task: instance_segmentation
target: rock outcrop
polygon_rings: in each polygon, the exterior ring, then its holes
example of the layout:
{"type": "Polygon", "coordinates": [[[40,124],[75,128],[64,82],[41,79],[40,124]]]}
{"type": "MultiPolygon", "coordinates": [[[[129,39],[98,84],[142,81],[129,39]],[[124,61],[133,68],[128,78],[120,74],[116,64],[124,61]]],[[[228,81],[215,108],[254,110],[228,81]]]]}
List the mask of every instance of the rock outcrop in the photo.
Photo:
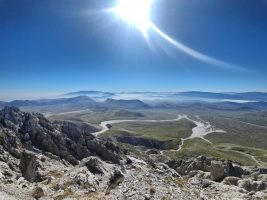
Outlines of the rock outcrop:
{"type": "Polygon", "coordinates": [[[37,157],[34,153],[27,151],[23,151],[21,154],[20,162],[19,167],[23,177],[28,181],[31,182],[37,182],[42,181],[42,177],[40,172],[39,169],[41,165],[40,164],[37,157]]]}
{"type": "Polygon", "coordinates": [[[12,107],[5,107],[0,113],[0,144],[13,155],[18,158],[20,157],[20,153],[23,148],[34,151],[38,150],[43,152],[47,152],[66,160],[76,166],[80,160],[89,156],[96,155],[107,161],[118,163],[120,159],[119,154],[119,149],[111,145],[110,141],[95,138],[91,133],[96,131],[97,129],[87,124],[78,125],[70,122],[55,122],[53,123],[46,119],[42,114],[21,112],[18,108],[12,107]]]}
{"type": "Polygon", "coordinates": [[[267,176],[265,173],[265,168],[254,168],[242,167],[229,161],[221,160],[213,158],[209,158],[202,156],[195,159],[181,160],[174,160],[167,162],[168,166],[174,169],[180,174],[186,178],[189,179],[193,178],[198,184],[202,184],[203,189],[204,188],[208,187],[213,183],[206,180],[211,180],[220,183],[224,185],[237,186],[240,191],[245,190],[242,192],[255,192],[266,191],[267,185],[267,176]]]}
{"type": "Polygon", "coordinates": [[[190,172],[199,170],[210,173],[210,178],[214,181],[222,181],[224,178],[229,176],[240,177],[245,174],[246,174],[245,170],[238,166],[234,166],[232,162],[228,161],[224,161],[208,158],[204,156],[199,156],[199,157],[195,159],[184,160],[170,161],[166,163],[172,168],[176,170],[179,174],[184,175],[188,175],[190,172]]]}

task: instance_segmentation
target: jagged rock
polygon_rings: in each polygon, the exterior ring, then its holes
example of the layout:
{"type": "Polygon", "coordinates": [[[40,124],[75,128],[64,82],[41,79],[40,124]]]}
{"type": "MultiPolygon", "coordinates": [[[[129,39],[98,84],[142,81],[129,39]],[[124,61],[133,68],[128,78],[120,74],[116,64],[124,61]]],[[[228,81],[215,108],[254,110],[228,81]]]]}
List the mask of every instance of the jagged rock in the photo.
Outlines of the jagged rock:
{"type": "Polygon", "coordinates": [[[241,178],[243,174],[244,175],[249,173],[248,172],[244,170],[244,169],[239,166],[236,165],[235,167],[232,162],[228,161],[227,160],[227,164],[229,168],[229,172],[228,172],[227,176],[232,176],[241,178]]]}
{"type": "Polygon", "coordinates": [[[183,175],[187,175],[190,171],[199,170],[205,171],[209,171],[209,168],[211,164],[211,160],[207,158],[204,156],[199,156],[199,157],[195,159],[185,160],[171,161],[167,162],[167,165],[176,170],[179,174],[183,175]]]}
{"type": "Polygon", "coordinates": [[[232,185],[233,185],[237,186],[238,182],[240,179],[241,178],[230,176],[225,178],[224,177],[223,184],[232,185]]]}
{"type": "Polygon", "coordinates": [[[28,182],[26,181],[24,177],[20,177],[17,181],[17,185],[21,187],[22,188],[24,188],[28,186],[28,182]]]}
{"type": "Polygon", "coordinates": [[[82,160],[83,164],[87,167],[90,172],[94,174],[104,174],[105,170],[103,166],[103,165],[102,161],[97,158],[98,157],[88,157],[90,158],[86,158],[82,160]]]}
{"type": "Polygon", "coordinates": [[[249,179],[242,179],[244,180],[240,180],[239,179],[238,184],[239,187],[244,189],[248,191],[261,191],[266,189],[266,184],[264,182],[260,181],[253,181],[249,179]]]}
{"type": "Polygon", "coordinates": [[[0,132],[0,145],[1,145],[12,155],[16,158],[20,158],[20,152],[18,150],[19,146],[21,146],[21,144],[18,138],[15,133],[11,132],[13,131],[7,131],[9,130],[5,129],[0,132]]]}
{"type": "Polygon", "coordinates": [[[75,184],[82,188],[86,189],[90,189],[94,188],[95,189],[97,187],[98,183],[94,176],[86,171],[82,170],[78,170],[75,175],[75,177],[71,180],[69,180],[67,179],[64,185],[65,185],[64,188],[71,184],[75,185],[75,184]]]}
{"type": "Polygon", "coordinates": [[[78,164],[80,160],[89,156],[96,155],[100,157],[104,160],[116,163],[120,163],[119,149],[112,143],[114,142],[108,140],[95,138],[91,133],[97,131],[96,128],[87,124],[78,125],[70,122],[55,122],[53,123],[46,119],[42,114],[34,113],[28,113],[22,112],[18,109],[13,107],[7,107],[0,111],[0,125],[1,129],[0,140],[0,144],[12,154],[19,159],[20,153],[17,149],[24,147],[29,150],[33,150],[33,147],[38,150],[51,153],[53,156],[57,156],[62,159],[64,159],[74,165],[78,164]]]}
{"type": "Polygon", "coordinates": [[[211,175],[211,179],[215,181],[220,181],[224,179],[229,173],[229,167],[228,163],[217,161],[213,161],[212,160],[210,169],[211,175]]]}
{"type": "Polygon", "coordinates": [[[36,187],[33,191],[32,195],[35,199],[39,199],[43,196],[45,195],[43,189],[40,187],[36,187]]]}
{"type": "Polygon", "coordinates": [[[30,139],[30,137],[29,133],[25,133],[24,138],[23,136],[24,141],[29,141],[30,139]]]}
{"type": "Polygon", "coordinates": [[[101,158],[106,161],[111,161],[113,163],[119,164],[120,162],[120,156],[115,152],[107,148],[110,143],[108,141],[108,145],[106,142],[101,143],[96,140],[88,140],[87,143],[87,147],[90,151],[95,152],[95,154],[99,156],[101,158]],[[107,145],[106,147],[106,143],[107,145]]]}
{"type": "Polygon", "coordinates": [[[124,176],[120,170],[115,170],[110,178],[109,183],[109,185],[106,193],[108,194],[110,191],[111,190],[116,188],[119,184],[123,182],[124,178],[124,176]]]}
{"type": "Polygon", "coordinates": [[[40,166],[40,165],[37,158],[34,154],[34,153],[27,151],[23,151],[21,154],[20,164],[19,166],[23,177],[30,182],[37,182],[42,181],[42,178],[40,172],[38,171],[40,166]]]}
{"type": "Polygon", "coordinates": [[[210,158],[206,158],[205,156],[199,156],[199,157],[195,159],[172,161],[167,162],[167,163],[170,167],[174,169],[181,175],[189,175],[189,177],[193,177],[200,172],[196,172],[200,170],[204,172],[210,172],[210,174],[203,174],[203,178],[205,175],[205,178],[209,178],[215,181],[222,181],[225,177],[230,176],[241,177],[245,172],[241,167],[237,166],[233,166],[232,162],[228,161],[226,161],[214,160],[210,158]]]}
{"type": "Polygon", "coordinates": [[[198,174],[199,172],[199,170],[193,170],[189,172],[188,175],[190,178],[191,178],[198,174]]]}
{"type": "Polygon", "coordinates": [[[212,183],[212,182],[206,179],[205,178],[202,182],[202,188],[206,188],[210,186],[212,183]]]}
{"type": "Polygon", "coordinates": [[[259,176],[258,174],[257,180],[259,180],[265,182],[267,185],[267,174],[260,174],[259,176]]]}
{"type": "Polygon", "coordinates": [[[229,161],[223,161],[225,162],[219,161],[213,161],[212,160],[210,169],[211,175],[212,180],[216,181],[220,181],[224,179],[225,177],[229,176],[240,177],[244,174],[244,170],[241,167],[237,166],[233,166],[233,164],[229,161]]]}
{"type": "Polygon", "coordinates": [[[267,174],[267,168],[259,168],[258,170],[260,174],[267,174]]]}

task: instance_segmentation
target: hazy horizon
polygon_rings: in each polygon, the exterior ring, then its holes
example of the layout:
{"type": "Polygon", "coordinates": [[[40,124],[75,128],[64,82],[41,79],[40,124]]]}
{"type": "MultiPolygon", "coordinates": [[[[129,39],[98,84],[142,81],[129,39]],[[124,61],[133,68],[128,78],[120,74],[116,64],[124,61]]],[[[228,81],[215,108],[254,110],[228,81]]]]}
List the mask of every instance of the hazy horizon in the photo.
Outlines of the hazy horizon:
{"type": "MultiPolygon", "coordinates": [[[[191,92],[218,93],[225,94],[246,93],[253,93],[251,92],[260,93],[266,93],[267,95],[267,92],[261,91],[240,91],[236,92],[232,91],[221,91],[223,92],[217,91],[208,91],[194,90],[196,91],[190,90],[186,91],[182,90],[170,91],[152,91],[147,90],[143,91],[138,90],[128,91],[117,91],[97,90],[79,90],[75,91],[70,91],[52,92],[48,93],[50,92],[28,93],[24,92],[20,93],[16,92],[14,96],[13,92],[9,94],[2,93],[0,97],[0,101],[7,101],[7,102],[15,100],[33,100],[46,99],[67,98],[78,96],[88,96],[85,94],[83,94],[67,95],[71,93],[90,92],[101,92],[106,93],[104,92],[116,94],[118,96],[115,98],[127,99],[126,96],[120,95],[118,94],[122,94],[141,93],[145,94],[146,93],[159,93],[166,94],[168,93],[173,94],[183,92],[191,92]]],[[[137,95],[136,97],[130,98],[131,99],[139,99],[137,95]]]]}

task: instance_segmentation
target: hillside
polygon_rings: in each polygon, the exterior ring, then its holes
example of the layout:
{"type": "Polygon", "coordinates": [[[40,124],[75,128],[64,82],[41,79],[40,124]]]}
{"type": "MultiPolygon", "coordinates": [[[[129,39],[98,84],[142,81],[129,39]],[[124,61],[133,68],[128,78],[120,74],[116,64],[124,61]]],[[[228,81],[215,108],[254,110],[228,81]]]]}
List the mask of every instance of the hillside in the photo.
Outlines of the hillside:
{"type": "Polygon", "coordinates": [[[51,122],[38,113],[25,113],[14,107],[7,107],[0,111],[0,195],[5,199],[57,199],[109,199],[113,200],[136,199],[171,199],[175,200],[220,199],[267,199],[267,191],[266,168],[245,167],[232,162],[215,158],[208,158],[204,156],[182,160],[169,160],[165,163],[155,161],[149,153],[147,158],[140,158],[135,153],[117,146],[113,140],[93,137],[92,133],[98,130],[88,124],[81,126],[68,122],[51,122]]]}

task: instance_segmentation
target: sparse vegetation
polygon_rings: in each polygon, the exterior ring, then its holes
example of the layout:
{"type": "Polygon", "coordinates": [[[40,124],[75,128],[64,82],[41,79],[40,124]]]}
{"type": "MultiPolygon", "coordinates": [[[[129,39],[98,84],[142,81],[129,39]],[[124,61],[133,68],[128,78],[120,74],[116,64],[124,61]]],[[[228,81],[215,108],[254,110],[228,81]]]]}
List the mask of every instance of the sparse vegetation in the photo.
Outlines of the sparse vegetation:
{"type": "Polygon", "coordinates": [[[150,194],[152,195],[156,193],[156,190],[152,185],[149,190],[150,194]]]}
{"type": "Polygon", "coordinates": [[[40,199],[41,197],[45,195],[43,189],[41,187],[37,187],[33,190],[32,197],[36,199],[40,199]]]}
{"type": "Polygon", "coordinates": [[[64,192],[64,193],[55,197],[54,196],[54,200],[62,200],[74,194],[74,192],[69,188],[67,188],[64,192]]]}
{"type": "Polygon", "coordinates": [[[196,139],[192,139],[185,141],[183,148],[178,152],[165,152],[165,155],[170,157],[172,159],[177,159],[188,158],[197,157],[201,155],[202,155],[221,158],[223,159],[235,161],[240,163],[244,165],[254,165],[255,163],[250,157],[232,150],[222,150],[221,148],[217,148],[211,144],[201,139],[195,138],[196,139]]]}

